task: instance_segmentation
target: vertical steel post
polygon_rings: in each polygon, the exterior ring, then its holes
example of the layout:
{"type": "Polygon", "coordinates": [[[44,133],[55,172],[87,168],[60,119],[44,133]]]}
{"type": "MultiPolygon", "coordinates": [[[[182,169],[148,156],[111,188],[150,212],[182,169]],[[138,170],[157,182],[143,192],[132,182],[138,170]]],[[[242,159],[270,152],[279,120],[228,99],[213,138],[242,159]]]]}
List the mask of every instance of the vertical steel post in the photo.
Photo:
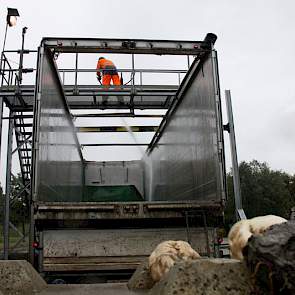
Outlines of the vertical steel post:
{"type": "Polygon", "coordinates": [[[74,90],[75,88],[75,94],[79,93],[78,92],[77,87],[77,80],[78,70],[77,72],[78,68],[78,52],[76,52],[75,67],[75,81],[74,88],[75,86],[74,90]]]}
{"type": "Polygon", "coordinates": [[[22,30],[22,46],[20,54],[19,71],[18,76],[19,84],[23,83],[22,82],[22,77],[23,67],[23,63],[24,47],[24,41],[27,28],[28,27],[24,27],[22,30]]]}
{"type": "Polygon", "coordinates": [[[230,90],[225,90],[225,94],[227,110],[228,118],[228,129],[230,140],[231,155],[232,163],[233,177],[234,189],[235,205],[237,218],[238,220],[245,219],[246,219],[246,216],[242,207],[242,202],[240,186],[240,180],[238,163],[237,154],[236,143],[234,127],[234,123],[232,107],[231,95],[230,90]]]}
{"type": "Polygon", "coordinates": [[[3,119],[2,121],[3,115],[3,98],[4,97],[0,96],[0,170],[1,168],[1,154],[2,138],[2,127],[3,119]]]}
{"type": "MultiPolygon", "coordinates": [[[[2,139],[2,125],[3,109],[3,98],[4,97],[0,96],[0,170],[3,170],[1,169],[2,167],[1,155],[2,139]]],[[[3,229],[4,227],[4,220],[5,219],[1,220],[2,226],[3,224],[3,229]]],[[[4,207],[0,209],[4,211],[4,207]]],[[[3,232],[3,240],[4,238],[4,230],[3,232]]]]}
{"type": "Polygon", "coordinates": [[[135,87],[134,79],[135,77],[135,65],[134,54],[132,54],[132,83],[131,94],[130,105],[130,109],[131,113],[135,114],[134,113],[134,103],[135,87]]]}
{"type": "MultiPolygon", "coordinates": [[[[142,71],[140,71],[140,81],[141,91],[142,89],[143,83],[142,85],[143,81],[142,79],[143,79],[142,75],[142,71]]],[[[141,96],[141,101],[143,101],[143,96],[141,96]]]]}
{"type": "MultiPolygon", "coordinates": [[[[7,33],[8,28],[8,24],[6,21],[6,26],[4,39],[3,43],[2,52],[2,56],[4,53],[4,51],[6,43],[7,33]]],[[[2,59],[1,57],[1,61],[2,62],[2,59]]],[[[1,65],[3,64],[1,63],[1,65]]]]}
{"type": "Polygon", "coordinates": [[[132,93],[134,90],[134,79],[135,73],[134,69],[135,67],[135,63],[134,54],[132,54],[132,93]]]}
{"type": "Polygon", "coordinates": [[[187,55],[187,60],[188,70],[190,67],[190,57],[191,56],[187,55]]]}
{"type": "Polygon", "coordinates": [[[10,110],[9,117],[10,117],[9,122],[8,134],[7,151],[7,157],[6,178],[5,198],[4,219],[4,259],[7,260],[9,256],[9,229],[10,209],[10,205],[11,183],[11,168],[12,156],[13,134],[13,117],[14,113],[10,110]]]}

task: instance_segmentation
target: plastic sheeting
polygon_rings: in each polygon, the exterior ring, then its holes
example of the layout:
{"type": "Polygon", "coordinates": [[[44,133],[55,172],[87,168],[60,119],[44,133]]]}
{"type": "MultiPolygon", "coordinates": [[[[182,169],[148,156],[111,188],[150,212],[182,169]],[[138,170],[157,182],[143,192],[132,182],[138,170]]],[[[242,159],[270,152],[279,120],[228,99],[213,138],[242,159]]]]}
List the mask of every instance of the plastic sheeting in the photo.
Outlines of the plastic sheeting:
{"type": "Polygon", "coordinates": [[[40,107],[35,116],[38,116],[38,125],[35,129],[35,140],[34,144],[38,149],[34,164],[34,172],[35,186],[37,190],[35,193],[38,201],[64,201],[74,202],[73,201],[82,201],[83,185],[83,160],[78,141],[68,109],[65,98],[56,68],[50,50],[46,50],[39,61],[39,72],[40,80],[39,90],[41,94],[40,101],[40,107]]]}
{"type": "Polygon", "coordinates": [[[223,159],[219,159],[218,150],[218,134],[221,115],[220,110],[216,108],[216,87],[214,80],[217,76],[214,72],[213,62],[211,54],[206,60],[198,72],[193,74],[191,83],[186,88],[181,101],[176,111],[172,116],[156,146],[149,155],[144,159],[145,173],[145,192],[146,198],[150,201],[181,201],[185,200],[212,201],[220,201],[223,194],[223,183],[225,175],[220,168],[224,165],[223,159]]]}

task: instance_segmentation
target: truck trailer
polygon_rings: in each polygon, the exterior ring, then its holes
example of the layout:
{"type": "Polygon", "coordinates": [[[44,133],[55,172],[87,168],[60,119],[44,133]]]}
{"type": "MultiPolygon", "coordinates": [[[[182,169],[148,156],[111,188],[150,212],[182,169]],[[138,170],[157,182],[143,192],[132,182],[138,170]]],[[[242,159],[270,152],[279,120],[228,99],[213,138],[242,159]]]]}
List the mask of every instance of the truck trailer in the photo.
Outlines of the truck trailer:
{"type": "Polygon", "coordinates": [[[29,255],[31,263],[43,274],[126,273],[131,272],[150,254],[157,244],[166,240],[186,240],[203,256],[218,256],[216,228],[222,223],[226,194],[226,181],[222,116],[217,55],[214,45],[217,37],[209,32],[203,41],[180,41],[124,39],[43,38],[38,51],[35,86],[21,86],[22,101],[8,95],[4,98],[14,106],[16,112],[27,106],[33,112],[32,147],[30,156],[30,238],[29,255]],[[90,140],[95,132],[153,132],[152,140],[148,143],[141,159],[129,161],[88,161],[84,159],[82,148],[89,146],[98,150],[102,146],[140,146],[142,143],[103,142],[82,144],[77,137],[80,132],[88,132],[90,140]],[[132,57],[132,66],[130,70],[118,69],[119,73],[129,72],[131,76],[130,83],[125,83],[118,88],[78,84],[78,74],[84,71],[78,67],[78,57],[83,54],[126,54],[132,57]],[[107,126],[83,127],[75,125],[75,117],[123,117],[144,119],[156,116],[153,110],[163,110],[159,126],[107,126]],[[161,56],[166,55],[187,57],[188,66],[185,72],[137,69],[134,60],[137,55],[161,56]],[[179,83],[175,85],[147,85],[142,82],[142,75],[146,72],[173,73],[179,76],[179,83]],[[63,77],[66,71],[57,67],[59,55],[73,54],[77,63],[72,71],[75,83],[66,84],[63,77]],[[78,114],[78,110],[100,110],[100,113],[78,114]],[[142,109],[150,112],[142,115],[142,109]],[[102,103],[107,95],[108,101],[102,103]]]}

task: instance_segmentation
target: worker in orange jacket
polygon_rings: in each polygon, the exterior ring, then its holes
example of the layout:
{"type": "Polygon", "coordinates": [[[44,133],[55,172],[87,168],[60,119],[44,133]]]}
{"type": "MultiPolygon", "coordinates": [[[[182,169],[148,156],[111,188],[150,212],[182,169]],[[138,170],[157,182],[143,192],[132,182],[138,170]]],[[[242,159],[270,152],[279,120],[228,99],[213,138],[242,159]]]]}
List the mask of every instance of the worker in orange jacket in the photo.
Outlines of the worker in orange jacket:
{"type": "MultiPolygon", "coordinates": [[[[110,86],[110,83],[112,79],[113,85],[119,86],[121,85],[121,81],[117,71],[116,67],[113,62],[103,57],[99,57],[97,64],[97,78],[100,83],[102,78],[102,85],[106,87],[110,86]]],[[[118,96],[117,97],[117,98],[120,104],[124,104],[124,101],[122,97],[118,96]]],[[[103,101],[101,103],[106,104],[108,97],[109,96],[103,96],[103,101]]]]}
{"type": "Polygon", "coordinates": [[[113,85],[121,85],[120,79],[116,68],[113,62],[103,57],[99,57],[97,64],[97,70],[101,70],[99,71],[97,71],[97,78],[99,81],[100,82],[102,78],[102,85],[106,86],[110,86],[110,83],[112,79],[113,85]],[[102,76],[101,74],[102,72],[102,76]]]}

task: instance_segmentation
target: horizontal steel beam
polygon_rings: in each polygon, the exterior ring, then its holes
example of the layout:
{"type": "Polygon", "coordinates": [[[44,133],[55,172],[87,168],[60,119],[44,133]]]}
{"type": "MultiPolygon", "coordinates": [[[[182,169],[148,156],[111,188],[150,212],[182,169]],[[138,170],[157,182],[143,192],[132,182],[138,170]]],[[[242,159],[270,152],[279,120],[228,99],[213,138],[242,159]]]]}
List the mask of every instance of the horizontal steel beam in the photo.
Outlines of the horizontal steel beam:
{"type": "Polygon", "coordinates": [[[92,127],[76,127],[76,131],[80,133],[89,132],[153,132],[157,131],[158,127],[158,126],[113,126],[106,126],[94,127],[90,126],[92,127]]]}
{"type": "MultiPolygon", "coordinates": [[[[163,69],[125,69],[117,68],[117,71],[121,73],[144,73],[165,74],[184,74],[188,71],[187,70],[183,70],[163,69]]],[[[99,72],[103,72],[103,70],[97,70],[96,68],[90,69],[92,68],[84,69],[67,68],[58,69],[59,74],[60,73],[91,73],[91,72],[95,73],[99,71],[99,72]]],[[[3,69],[2,71],[3,73],[8,72],[17,72],[20,70],[17,68],[13,68],[9,69],[3,69]]],[[[25,73],[36,71],[36,69],[34,68],[28,68],[21,70],[25,73]]]]}
{"type": "Polygon", "coordinates": [[[143,115],[127,113],[103,113],[99,114],[73,114],[71,115],[75,118],[86,118],[91,117],[89,118],[107,117],[122,117],[141,118],[161,118],[165,115],[153,115],[149,114],[143,115]]]}
{"type": "Polygon", "coordinates": [[[104,146],[147,146],[150,144],[148,143],[84,143],[86,144],[81,144],[81,148],[85,147],[89,147],[104,146]]]}
{"type": "Polygon", "coordinates": [[[208,42],[200,41],[178,41],[156,40],[134,39],[106,39],[98,38],[100,39],[80,38],[43,38],[41,45],[48,47],[54,50],[54,52],[71,53],[113,53],[136,54],[146,54],[169,55],[197,55],[200,53],[210,50],[212,45],[208,46],[208,42]]]}
{"type": "Polygon", "coordinates": [[[81,144],[82,149],[84,147],[91,147],[108,146],[147,146],[150,144],[148,143],[107,143],[103,144],[81,144]]]}

